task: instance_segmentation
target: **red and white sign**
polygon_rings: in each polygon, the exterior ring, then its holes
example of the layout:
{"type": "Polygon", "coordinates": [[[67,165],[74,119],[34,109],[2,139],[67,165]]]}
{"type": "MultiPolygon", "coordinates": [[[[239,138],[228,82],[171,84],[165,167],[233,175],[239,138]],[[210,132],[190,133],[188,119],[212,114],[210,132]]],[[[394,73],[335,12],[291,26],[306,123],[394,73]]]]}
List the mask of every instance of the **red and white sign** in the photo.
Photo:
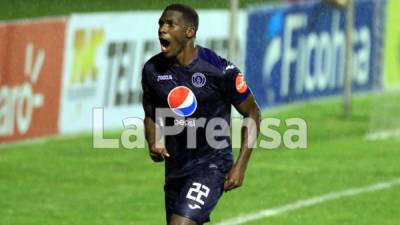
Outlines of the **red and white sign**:
{"type": "Polygon", "coordinates": [[[53,19],[52,20],[5,24],[0,25],[0,142],[24,139],[46,135],[56,134],[58,131],[58,122],[60,91],[64,45],[66,19],[53,19]]]}

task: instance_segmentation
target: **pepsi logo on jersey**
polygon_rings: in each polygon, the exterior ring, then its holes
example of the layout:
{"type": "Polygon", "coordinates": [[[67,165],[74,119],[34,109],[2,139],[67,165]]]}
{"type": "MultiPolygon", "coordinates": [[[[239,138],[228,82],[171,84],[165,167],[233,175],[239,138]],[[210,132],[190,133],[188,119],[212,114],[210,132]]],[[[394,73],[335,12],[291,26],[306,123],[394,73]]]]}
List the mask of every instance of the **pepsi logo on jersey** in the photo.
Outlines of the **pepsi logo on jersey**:
{"type": "Polygon", "coordinates": [[[187,117],[191,115],[196,111],[197,107],[197,102],[196,98],[194,94],[188,87],[184,86],[177,86],[170,91],[167,98],[168,104],[171,110],[176,114],[180,116],[187,117]]]}

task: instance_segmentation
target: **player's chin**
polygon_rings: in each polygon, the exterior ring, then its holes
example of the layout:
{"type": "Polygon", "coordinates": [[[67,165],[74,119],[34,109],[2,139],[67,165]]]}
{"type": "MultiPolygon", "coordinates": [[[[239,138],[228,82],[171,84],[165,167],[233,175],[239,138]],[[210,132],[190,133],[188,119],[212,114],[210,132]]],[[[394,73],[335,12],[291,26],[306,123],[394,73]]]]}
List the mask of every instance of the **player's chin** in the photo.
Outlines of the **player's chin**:
{"type": "Polygon", "coordinates": [[[170,51],[166,51],[161,53],[165,56],[163,57],[170,58],[174,58],[175,56],[176,55],[172,52],[170,51]]]}

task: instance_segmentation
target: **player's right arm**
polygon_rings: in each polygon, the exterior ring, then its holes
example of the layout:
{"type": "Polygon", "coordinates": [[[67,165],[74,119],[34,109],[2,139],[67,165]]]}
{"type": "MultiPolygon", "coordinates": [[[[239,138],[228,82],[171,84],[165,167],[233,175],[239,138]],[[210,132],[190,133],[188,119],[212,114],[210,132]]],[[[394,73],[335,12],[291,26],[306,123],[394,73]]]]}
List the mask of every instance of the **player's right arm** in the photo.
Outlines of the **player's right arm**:
{"type": "Polygon", "coordinates": [[[165,147],[158,147],[157,143],[156,134],[158,127],[155,121],[155,109],[153,93],[151,88],[148,82],[147,77],[146,69],[144,67],[142,74],[142,88],[143,94],[142,99],[142,103],[145,114],[144,124],[146,141],[147,141],[149,150],[149,154],[154,162],[159,162],[163,161],[166,157],[170,157],[165,147]]]}
{"type": "Polygon", "coordinates": [[[156,132],[157,126],[152,117],[145,117],[144,124],[145,122],[145,135],[149,148],[149,154],[153,161],[155,162],[159,162],[163,161],[166,157],[170,157],[165,147],[157,147],[156,142],[156,132]]]}

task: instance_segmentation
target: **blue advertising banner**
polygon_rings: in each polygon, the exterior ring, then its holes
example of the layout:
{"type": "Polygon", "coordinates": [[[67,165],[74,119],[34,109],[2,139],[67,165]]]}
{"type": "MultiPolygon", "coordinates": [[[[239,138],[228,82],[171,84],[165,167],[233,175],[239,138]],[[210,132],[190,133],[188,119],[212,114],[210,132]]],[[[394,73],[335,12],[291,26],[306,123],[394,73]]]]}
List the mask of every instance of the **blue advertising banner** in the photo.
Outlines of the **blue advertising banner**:
{"type": "MultiPolygon", "coordinates": [[[[253,91],[260,105],[264,107],[282,104],[319,97],[338,94],[342,92],[345,58],[345,12],[318,1],[313,3],[258,7],[249,9],[246,49],[246,79],[253,91]]],[[[384,32],[384,9],[386,1],[361,0],[355,2],[354,10],[355,18],[353,37],[353,90],[358,91],[372,90],[381,86],[381,79],[384,32]]]]}

